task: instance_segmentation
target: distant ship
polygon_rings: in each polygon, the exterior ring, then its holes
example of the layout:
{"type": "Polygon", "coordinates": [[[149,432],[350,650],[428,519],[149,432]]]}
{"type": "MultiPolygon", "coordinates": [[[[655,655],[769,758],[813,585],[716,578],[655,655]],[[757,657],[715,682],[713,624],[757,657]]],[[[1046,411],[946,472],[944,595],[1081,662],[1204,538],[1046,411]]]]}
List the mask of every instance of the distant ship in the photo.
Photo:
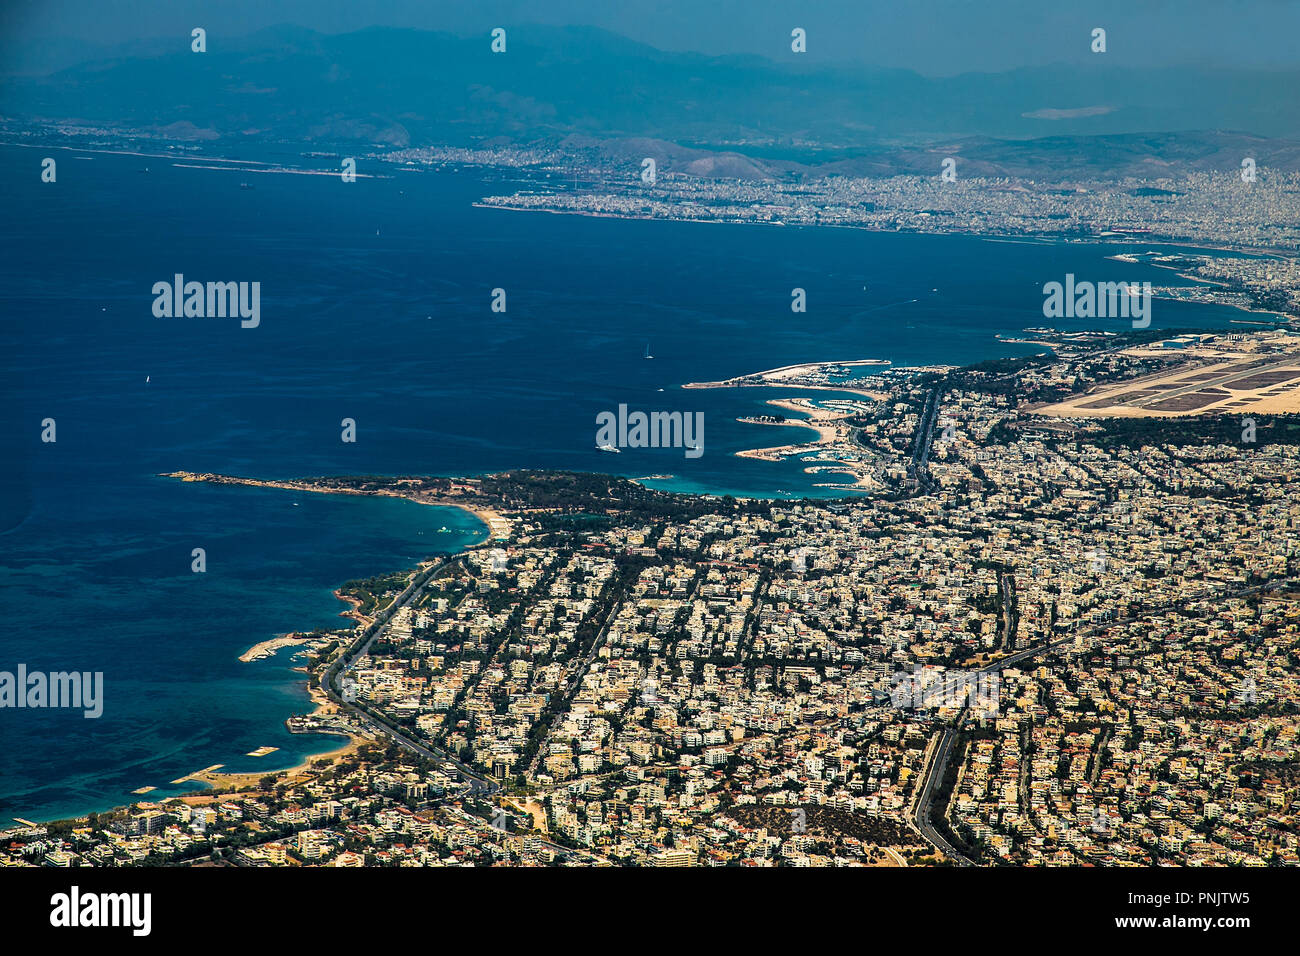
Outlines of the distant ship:
{"type": "Polygon", "coordinates": [[[620,449],[608,443],[603,443],[596,446],[597,450],[604,452],[615,453],[620,453],[620,449]]]}
{"type": "Polygon", "coordinates": [[[650,352],[649,348],[649,344],[647,342],[644,353],[643,358],[648,360],[653,359],[653,355],[650,352]]]}

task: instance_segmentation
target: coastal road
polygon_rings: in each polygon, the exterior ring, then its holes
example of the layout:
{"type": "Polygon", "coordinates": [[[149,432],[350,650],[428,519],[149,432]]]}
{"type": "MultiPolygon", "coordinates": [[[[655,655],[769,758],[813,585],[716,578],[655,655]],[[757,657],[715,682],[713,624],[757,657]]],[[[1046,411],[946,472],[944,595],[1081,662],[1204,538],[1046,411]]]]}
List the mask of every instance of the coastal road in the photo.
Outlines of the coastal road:
{"type": "Polygon", "coordinates": [[[479,776],[470,768],[455,757],[415,740],[404,730],[389,723],[383,718],[352,702],[345,701],[335,688],[334,683],[339,674],[352,670],[357,659],[366,654],[383,627],[400,608],[419,600],[430,582],[444,569],[464,559],[466,552],[452,556],[417,575],[399,595],[374,618],[364,640],[355,651],[345,652],[327,669],[320,683],[321,689],[334,704],[356,717],[364,726],[409,751],[432,760],[455,767],[468,784],[467,793],[493,794],[500,788],[495,782],[479,776]]]}

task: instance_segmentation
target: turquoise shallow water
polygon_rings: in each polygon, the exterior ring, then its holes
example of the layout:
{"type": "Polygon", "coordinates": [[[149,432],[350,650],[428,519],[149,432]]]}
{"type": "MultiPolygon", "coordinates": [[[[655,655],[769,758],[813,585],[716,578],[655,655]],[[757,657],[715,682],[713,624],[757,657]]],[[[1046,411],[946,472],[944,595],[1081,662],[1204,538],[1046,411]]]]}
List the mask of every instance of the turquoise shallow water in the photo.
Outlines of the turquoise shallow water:
{"type": "Polygon", "coordinates": [[[145,478],[102,487],[93,506],[80,509],[45,494],[32,520],[4,540],[3,593],[22,596],[24,608],[5,625],[5,669],[25,662],[30,670],[102,670],[105,684],[103,716],[88,720],[77,711],[15,710],[0,712],[6,755],[0,770],[0,815],[42,819],[102,809],[134,799],[129,792],[141,786],[159,786],[152,798],[192,789],[167,782],[217,762],[238,771],[287,767],[339,745],[337,736],[289,734],[283,719],[312,708],[291,648],[266,659],[242,664],[236,657],[253,644],[288,630],[349,626],[331,590],[344,580],[409,566],[430,554],[456,550],[483,537],[483,524],[461,509],[428,507],[399,500],[301,494],[279,490],[199,485],[145,478]],[[207,572],[191,572],[193,547],[206,549],[207,572]],[[262,745],[280,749],[260,759],[244,756],[262,745]]]}
{"type": "MultiPolygon", "coordinates": [[[[1105,260],[1116,244],[1003,243],[974,238],[578,218],[473,208],[480,196],[513,188],[470,173],[406,173],[347,185],[326,177],[261,176],[241,191],[242,174],[104,154],[61,162],[57,186],[39,183],[39,151],[1,146],[0,350],[6,356],[0,473],[0,669],[103,670],[108,685],[103,718],[56,712],[0,711],[0,824],[13,815],[42,819],[117,805],[139,786],[156,786],[216,762],[238,771],[290,765],[336,741],[288,735],[282,720],[308,704],[288,657],[240,665],[237,654],[274,633],[334,624],[341,606],[329,593],[345,579],[393,570],[477,540],[482,528],[469,514],[398,501],[186,484],[154,477],[176,469],[274,477],[332,474],[476,474],[520,466],[674,476],[661,485],[690,492],[745,495],[830,494],[798,465],[734,458],[732,451],[791,440],[800,433],[737,423],[779,391],[683,391],[679,386],[798,362],[881,357],[899,365],[970,362],[1033,351],[995,338],[1043,323],[1041,285],[1071,272],[1082,279],[1176,282],[1172,272],[1105,260]],[[704,455],[688,460],[680,450],[628,449],[616,457],[595,450],[595,416],[622,403],[633,409],[705,413],[704,455]],[[242,330],[236,320],[154,318],[152,284],[180,272],[193,279],[262,282],[261,326],[242,330]],[[807,289],[808,313],[790,313],[790,288],[807,289]],[[189,572],[191,548],[207,548],[208,572],[189,572]],[[490,312],[491,289],[507,289],[508,312],[490,312]],[[39,441],[43,418],[57,420],[58,442],[39,441]],[[357,442],[339,441],[343,417],[357,421],[357,442]],[[242,755],[262,745],[282,748],[261,760],[242,755]]],[[[1157,302],[1154,326],[1226,328],[1233,310],[1157,302]]]]}

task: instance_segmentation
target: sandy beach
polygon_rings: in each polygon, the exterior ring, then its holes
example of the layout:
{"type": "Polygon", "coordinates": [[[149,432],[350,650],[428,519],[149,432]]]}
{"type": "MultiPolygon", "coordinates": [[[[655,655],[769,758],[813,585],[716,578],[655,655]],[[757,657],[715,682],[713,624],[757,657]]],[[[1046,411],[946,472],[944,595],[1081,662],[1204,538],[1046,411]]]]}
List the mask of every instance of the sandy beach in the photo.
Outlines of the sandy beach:
{"type": "MultiPolygon", "coordinates": [[[[208,769],[182,779],[206,783],[213,791],[184,798],[187,803],[203,803],[228,792],[258,786],[261,780],[268,775],[282,777],[288,782],[316,774],[315,762],[328,759],[335,762],[354,753],[363,745],[372,742],[367,738],[353,735],[345,736],[339,733],[340,745],[331,750],[311,756],[291,768],[269,769],[246,772],[224,772],[208,769]]],[[[310,693],[316,707],[311,716],[327,716],[337,713],[338,707],[318,688],[311,688],[310,693]]]]}
{"type": "Polygon", "coordinates": [[[328,759],[334,762],[353,754],[364,744],[370,742],[360,738],[347,738],[346,742],[335,749],[309,758],[296,766],[285,769],[271,769],[252,772],[234,772],[206,771],[184,779],[208,784],[211,790],[182,797],[183,802],[196,805],[217,801],[232,792],[258,787],[263,778],[270,775],[282,778],[287,782],[301,780],[314,775],[318,770],[312,765],[317,761],[328,759]]]}
{"type": "Polygon", "coordinates": [[[782,421],[764,421],[760,419],[741,419],[752,424],[776,426],[794,426],[814,430],[818,437],[814,442],[743,450],[734,454],[739,457],[770,461],[780,461],[790,457],[820,452],[829,454],[803,469],[808,474],[840,474],[852,479],[851,483],[819,483],[818,487],[840,487],[866,490],[878,488],[880,484],[870,476],[868,468],[862,462],[846,460],[852,456],[859,456],[865,451],[853,445],[852,426],[846,421],[856,413],[852,410],[819,406],[807,397],[769,399],[766,404],[788,411],[804,414],[807,418],[793,418],[782,421]]]}

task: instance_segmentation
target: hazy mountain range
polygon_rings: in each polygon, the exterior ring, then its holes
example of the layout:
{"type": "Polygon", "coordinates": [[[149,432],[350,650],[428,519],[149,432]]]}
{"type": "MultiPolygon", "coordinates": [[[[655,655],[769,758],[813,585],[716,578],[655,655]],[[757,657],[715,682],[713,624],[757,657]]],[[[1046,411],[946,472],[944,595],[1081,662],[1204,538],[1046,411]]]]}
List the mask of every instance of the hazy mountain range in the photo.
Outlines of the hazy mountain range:
{"type": "MultiPolygon", "coordinates": [[[[906,71],[829,66],[811,58],[797,65],[750,57],[668,53],[595,28],[522,27],[509,31],[504,55],[490,52],[490,39],[384,27],[333,36],[286,25],[238,38],[209,35],[207,53],[192,53],[186,35],[169,44],[152,40],[103,51],[102,57],[42,75],[9,75],[0,80],[0,111],[7,119],[61,121],[165,131],[176,138],[201,138],[226,143],[255,139],[405,145],[562,142],[580,143],[618,154],[657,140],[656,152],[704,175],[790,175],[816,169],[860,175],[933,170],[938,156],[961,155],[965,173],[1033,176],[1045,169],[1117,175],[1235,167],[1245,154],[1273,167],[1300,169],[1300,84],[1300,71],[1110,68],[1104,53],[1079,66],[1036,67],[1003,73],[932,78],[906,71]]],[[[44,58],[58,63],[57,49],[44,58]]]]}

